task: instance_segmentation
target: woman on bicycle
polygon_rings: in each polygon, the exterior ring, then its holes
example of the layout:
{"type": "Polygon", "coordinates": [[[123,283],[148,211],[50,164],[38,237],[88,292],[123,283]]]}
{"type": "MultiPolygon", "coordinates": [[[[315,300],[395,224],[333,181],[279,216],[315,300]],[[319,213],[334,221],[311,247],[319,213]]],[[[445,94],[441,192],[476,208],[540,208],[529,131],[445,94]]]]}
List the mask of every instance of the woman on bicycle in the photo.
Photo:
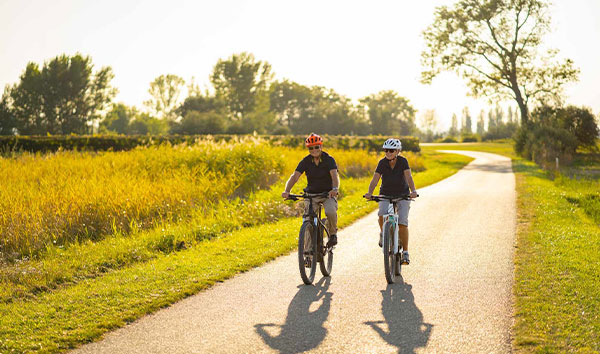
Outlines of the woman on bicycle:
{"type": "MultiPolygon", "coordinates": [[[[386,140],[382,147],[385,152],[385,157],[380,160],[375,171],[367,192],[364,196],[367,199],[371,199],[372,194],[380,179],[382,179],[380,190],[381,195],[397,197],[408,196],[414,198],[418,196],[407,159],[399,155],[401,148],[401,142],[399,139],[391,138],[386,140]]],[[[399,223],[398,233],[403,246],[402,264],[410,264],[408,250],[408,215],[410,207],[410,200],[402,200],[397,203],[397,207],[399,223]]],[[[383,215],[388,213],[389,200],[379,201],[379,210],[378,215],[380,230],[380,235],[379,246],[382,247],[382,237],[383,215]]]]}
{"type": "MultiPolygon", "coordinates": [[[[333,246],[337,244],[337,211],[338,207],[337,202],[338,191],[340,182],[338,174],[336,162],[328,153],[322,151],[323,139],[317,134],[311,133],[305,140],[305,146],[309,149],[309,154],[301,160],[296,169],[287,181],[282,197],[287,199],[292,188],[299,179],[302,173],[306,173],[308,185],[304,192],[311,193],[317,193],[328,192],[328,198],[313,198],[313,206],[316,210],[318,203],[323,203],[325,213],[328,220],[330,236],[328,242],[328,246],[333,246]]],[[[305,207],[308,211],[308,200],[305,200],[305,207]]]]}

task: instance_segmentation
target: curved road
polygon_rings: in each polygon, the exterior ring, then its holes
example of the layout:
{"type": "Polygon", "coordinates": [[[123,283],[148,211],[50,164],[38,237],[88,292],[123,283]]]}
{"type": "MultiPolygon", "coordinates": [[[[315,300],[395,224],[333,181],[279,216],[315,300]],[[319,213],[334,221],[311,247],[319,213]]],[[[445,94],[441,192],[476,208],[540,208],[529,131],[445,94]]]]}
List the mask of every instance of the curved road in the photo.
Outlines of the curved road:
{"type": "Polygon", "coordinates": [[[332,278],[316,278],[316,286],[303,286],[297,270],[297,255],[293,253],[245,273],[106,335],[105,340],[78,348],[77,353],[213,353],[280,352],[411,353],[415,352],[506,353],[511,351],[513,252],[516,225],[515,180],[509,159],[498,155],[476,152],[459,152],[477,159],[456,174],[434,185],[419,190],[421,197],[412,204],[409,221],[411,265],[403,267],[403,284],[387,285],[384,277],[382,255],[377,243],[377,222],[375,212],[340,231],[332,278]]]}

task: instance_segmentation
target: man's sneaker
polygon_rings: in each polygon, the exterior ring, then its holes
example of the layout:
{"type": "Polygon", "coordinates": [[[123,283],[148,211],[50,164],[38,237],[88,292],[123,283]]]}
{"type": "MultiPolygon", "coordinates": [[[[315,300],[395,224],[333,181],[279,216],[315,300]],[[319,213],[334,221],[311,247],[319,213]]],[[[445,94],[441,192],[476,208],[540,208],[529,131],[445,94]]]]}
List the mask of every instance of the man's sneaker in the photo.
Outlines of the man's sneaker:
{"type": "Polygon", "coordinates": [[[410,262],[409,255],[408,251],[403,251],[402,256],[402,264],[404,265],[408,265],[410,262]]]}
{"type": "Polygon", "coordinates": [[[382,240],[383,236],[381,231],[380,234],[380,236],[378,245],[380,246],[378,247],[382,247],[382,240]]]}
{"type": "Polygon", "coordinates": [[[334,234],[330,236],[329,239],[327,243],[327,247],[332,247],[336,245],[337,245],[337,236],[338,235],[334,234]]]}

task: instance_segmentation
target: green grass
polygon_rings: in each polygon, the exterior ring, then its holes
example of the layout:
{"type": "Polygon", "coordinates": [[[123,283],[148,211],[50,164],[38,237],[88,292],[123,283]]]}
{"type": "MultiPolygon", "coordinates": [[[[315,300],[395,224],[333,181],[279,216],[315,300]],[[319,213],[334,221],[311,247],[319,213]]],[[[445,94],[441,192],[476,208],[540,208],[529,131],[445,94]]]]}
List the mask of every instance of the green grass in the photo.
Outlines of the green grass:
{"type": "MultiPolygon", "coordinates": [[[[208,287],[215,283],[289,252],[295,248],[300,219],[296,217],[282,217],[275,221],[271,220],[241,228],[235,226],[229,230],[216,230],[212,238],[199,239],[193,236],[199,225],[194,221],[168,225],[155,230],[125,237],[114,236],[97,243],[84,243],[62,250],[49,252],[36,263],[28,263],[22,271],[41,274],[35,287],[22,290],[21,295],[15,295],[14,283],[1,285],[12,285],[0,307],[0,352],[59,352],[96,339],[106,332],[208,287]],[[186,247],[177,248],[178,240],[187,240],[186,247]],[[150,244],[158,247],[141,247],[150,244]],[[55,279],[45,284],[45,279],[55,279]],[[55,281],[62,276],[63,282],[55,281]]],[[[377,207],[363,200],[370,177],[343,179],[342,184],[343,199],[339,203],[339,224],[342,228],[377,207]]],[[[440,180],[454,173],[472,159],[463,156],[431,153],[426,153],[419,157],[427,170],[413,174],[418,187],[440,180]]],[[[272,190],[259,192],[255,199],[258,204],[271,199],[270,193],[281,193],[276,185],[272,190]]],[[[290,270],[290,276],[298,276],[294,270],[290,270]]]]}
{"type": "Polygon", "coordinates": [[[481,143],[465,145],[441,145],[424,147],[423,152],[437,149],[452,150],[474,150],[501,154],[512,158],[516,180],[518,212],[517,248],[515,254],[515,318],[513,348],[518,352],[531,352],[548,353],[571,352],[595,353],[600,352],[600,185],[598,175],[590,172],[600,166],[600,158],[592,152],[580,154],[571,166],[562,166],[560,173],[542,170],[539,166],[516,156],[510,144],[481,143]]]}
{"type": "Polygon", "coordinates": [[[515,349],[525,352],[600,352],[600,222],[597,218],[600,208],[596,198],[600,193],[600,184],[596,181],[561,178],[553,179],[553,174],[540,170],[538,166],[522,160],[516,160],[513,167],[517,173],[519,204],[519,235],[516,254],[515,291],[516,298],[515,349]]]}

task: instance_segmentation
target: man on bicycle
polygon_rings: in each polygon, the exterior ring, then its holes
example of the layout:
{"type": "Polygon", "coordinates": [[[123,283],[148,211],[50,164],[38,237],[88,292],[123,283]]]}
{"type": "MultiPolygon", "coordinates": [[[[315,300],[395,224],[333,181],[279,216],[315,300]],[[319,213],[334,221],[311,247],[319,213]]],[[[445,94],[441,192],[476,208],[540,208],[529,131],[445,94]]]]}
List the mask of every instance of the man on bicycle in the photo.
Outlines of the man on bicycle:
{"type": "MultiPolygon", "coordinates": [[[[407,159],[399,155],[401,148],[401,141],[398,139],[391,138],[386,140],[383,146],[385,153],[385,157],[380,160],[370,183],[368,191],[364,196],[367,199],[371,199],[372,194],[381,177],[382,183],[380,189],[380,194],[383,195],[396,197],[409,196],[413,198],[418,196],[407,159]]],[[[403,246],[402,262],[406,265],[410,263],[408,251],[408,215],[410,207],[410,200],[400,200],[397,205],[399,224],[398,234],[403,246]]],[[[379,218],[380,234],[379,246],[382,247],[382,237],[383,215],[388,214],[389,200],[384,200],[379,202],[379,210],[378,214],[379,218]]]]}
{"type": "MultiPolygon", "coordinates": [[[[292,188],[299,179],[302,173],[306,173],[308,184],[304,192],[311,193],[317,193],[328,192],[328,197],[313,198],[313,208],[317,208],[319,203],[323,204],[324,210],[328,221],[330,237],[329,236],[328,246],[333,246],[337,244],[337,211],[338,207],[337,202],[338,191],[340,182],[338,174],[336,162],[328,153],[322,151],[323,139],[317,134],[311,133],[305,140],[305,146],[309,149],[309,154],[301,160],[296,169],[287,181],[282,197],[287,199],[292,188]]],[[[308,211],[308,200],[305,200],[305,207],[308,211]]]]}

